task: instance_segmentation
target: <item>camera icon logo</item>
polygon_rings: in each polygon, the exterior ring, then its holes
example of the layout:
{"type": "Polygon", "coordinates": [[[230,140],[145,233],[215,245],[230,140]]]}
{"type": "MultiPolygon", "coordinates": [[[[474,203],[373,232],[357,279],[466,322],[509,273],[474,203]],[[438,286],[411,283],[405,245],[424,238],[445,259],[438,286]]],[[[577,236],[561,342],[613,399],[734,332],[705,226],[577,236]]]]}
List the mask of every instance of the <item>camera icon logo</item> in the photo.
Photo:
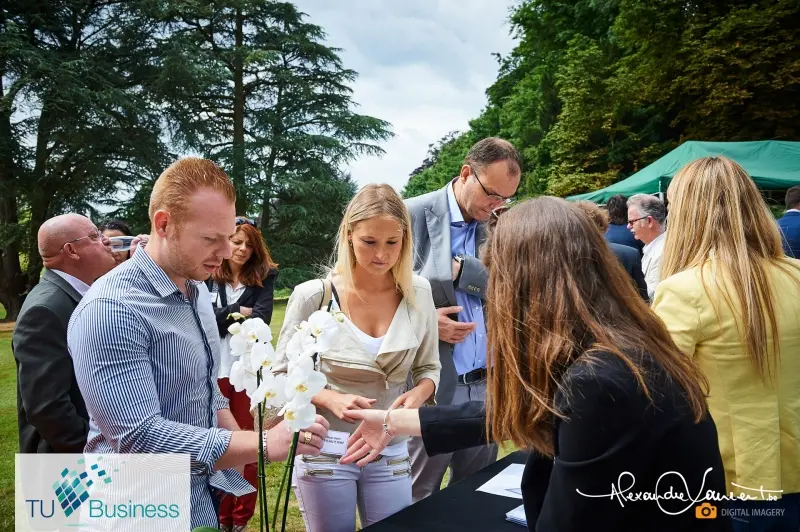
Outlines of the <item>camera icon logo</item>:
{"type": "Polygon", "coordinates": [[[698,519],[717,519],[717,507],[706,502],[695,508],[695,517],[698,519]]]}

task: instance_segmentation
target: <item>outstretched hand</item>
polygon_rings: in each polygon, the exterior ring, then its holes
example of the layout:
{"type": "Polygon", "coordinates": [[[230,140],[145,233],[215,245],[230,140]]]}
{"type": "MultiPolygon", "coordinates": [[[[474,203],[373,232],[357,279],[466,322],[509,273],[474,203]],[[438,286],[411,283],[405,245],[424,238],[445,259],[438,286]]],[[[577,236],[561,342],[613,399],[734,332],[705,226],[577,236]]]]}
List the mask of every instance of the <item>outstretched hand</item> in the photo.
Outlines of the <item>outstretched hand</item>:
{"type": "Polygon", "coordinates": [[[340,463],[345,464],[356,462],[358,466],[362,467],[375,460],[386,447],[392,439],[383,429],[383,423],[386,411],[382,410],[364,410],[346,410],[346,417],[356,420],[361,420],[361,424],[351,436],[348,441],[348,448],[346,454],[341,458],[340,463]]]}

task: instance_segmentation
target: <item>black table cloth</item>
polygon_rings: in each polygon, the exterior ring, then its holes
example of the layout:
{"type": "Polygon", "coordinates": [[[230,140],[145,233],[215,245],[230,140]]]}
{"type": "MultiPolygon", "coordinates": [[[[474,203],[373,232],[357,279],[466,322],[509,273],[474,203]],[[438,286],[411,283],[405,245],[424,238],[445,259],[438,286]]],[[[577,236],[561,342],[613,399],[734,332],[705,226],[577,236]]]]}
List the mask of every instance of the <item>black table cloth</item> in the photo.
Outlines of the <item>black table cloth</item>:
{"type": "Polygon", "coordinates": [[[513,463],[524,464],[528,456],[527,452],[517,451],[490,465],[469,477],[375,524],[363,530],[370,532],[428,531],[447,532],[491,531],[504,532],[526,532],[526,527],[506,521],[505,514],[522,504],[522,500],[475,491],[481,486],[513,463]]]}

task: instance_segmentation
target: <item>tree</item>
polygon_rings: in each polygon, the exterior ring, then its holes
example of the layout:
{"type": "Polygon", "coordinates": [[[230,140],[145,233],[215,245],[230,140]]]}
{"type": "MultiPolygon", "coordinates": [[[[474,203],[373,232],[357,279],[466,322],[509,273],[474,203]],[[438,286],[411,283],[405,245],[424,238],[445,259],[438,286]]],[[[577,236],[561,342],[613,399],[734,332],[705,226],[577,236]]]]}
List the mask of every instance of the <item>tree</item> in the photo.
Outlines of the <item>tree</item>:
{"type": "MultiPolygon", "coordinates": [[[[508,139],[519,149],[523,160],[523,178],[520,192],[524,195],[548,194],[568,195],[602,187],[627,176],[655,160],[685,140],[751,140],[800,138],[800,109],[794,104],[800,95],[800,21],[795,0],[701,0],[690,2],[682,0],[525,0],[515,8],[510,21],[519,42],[509,56],[501,59],[498,80],[487,89],[488,106],[469,126],[474,139],[495,135],[508,139]]],[[[449,164],[439,155],[428,170],[433,173],[449,164]]],[[[429,190],[424,185],[417,193],[429,190]]]]}
{"type": "Polygon", "coordinates": [[[430,191],[439,189],[459,174],[465,157],[473,142],[473,137],[467,133],[458,134],[454,131],[444,136],[435,144],[429,145],[428,155],[422,165],[412,173],[408,182],[402,192],[403,198],[408,198],[423,194],[430,191]]]}
{"type": "MultiPolygon", "coordinates": [[[[307,271],[296,255],[287,251],[297,244],[292,231],[285,231],[293,213],[308,213],[314,205],[327,212],[341,213],[341,192],[352,188],[352,184],[339,176],[339,167],[361,154],[378,155],[383,153],[377,143],[390,137],[388,122],[356,113],[350,86],[357,74],[343,66],[336,49],[325,46],[323,29],[311,23],[291,3],[262,0],[223,0],[210,3],[189,2],[169,3],[159,15],[170,30],[161,45],[166,51],[169,77],[161,83],[171,103],[175,134],[185,148],[196,150],[230,168],[237,191],[237,212],[257,217],[278,262],[307,271]],[[322,190],[331,193],[316,198],[322,190]]],[[[334,232],[339,223],[323,215],[324,227],[317,226],[316,235],[334,232]]],[[[320,247],[310,247],[310,256],[328,255],[332,244],[313,239],[320,247]]],[[[309,220],[297,218],[293,222],[304,226],[309,220]]]]}
{"type": "Polygon", "coordinates": [[[0,113],[0,155],[4,163],[0,173],[3,188],[0,202],[2,261],[0,301],[7,309],[7,319],[15,319],[27,291],[37,283],[43,265],[36,246],[39,226],[48,218],[69,210],[91,214],[97,202],[114,197],[121,183],[133,184],[164,164],[165,149],[160,137],[161,129],[157,106],[144,88],[151,73],[146,43],[149,28],[140,21],[131,3],[110,0],[78,1],[55,2],[6,2],[0,10],[2,77],[0,113]]]}

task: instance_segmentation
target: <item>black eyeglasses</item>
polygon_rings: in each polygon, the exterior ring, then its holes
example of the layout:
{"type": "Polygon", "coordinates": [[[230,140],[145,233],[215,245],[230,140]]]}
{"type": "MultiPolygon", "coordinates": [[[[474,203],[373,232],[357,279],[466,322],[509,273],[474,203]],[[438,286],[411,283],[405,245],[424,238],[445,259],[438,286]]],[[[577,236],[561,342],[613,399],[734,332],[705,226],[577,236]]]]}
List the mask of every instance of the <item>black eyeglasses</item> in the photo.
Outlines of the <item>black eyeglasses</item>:
{"type": "Polygon", "coordinates": [[[249,225],[253,227],[257,227],[254,221],[248,218],[244,217],[236,217],[235,222],[237,227],[238,226],[246,224],[249,225]]]}
{"type": "Polygon", "coordinates": [[[649,218],[649,216],[645,216],[632,220],[628,220],[627,225],[630,226],[631,226],[638,221],[643,220],[649,218]]]}
{"type": "Polygon", "coordinates": [[[472,174],[481,187],[486,196],[491,200],[498,203],[510,204],[513,200],[512,197],[508,197],[500,196],[499,194],[491,193],[487,190],[480,180],[477,173],[473,167],[469,166],[472,174]]]}

